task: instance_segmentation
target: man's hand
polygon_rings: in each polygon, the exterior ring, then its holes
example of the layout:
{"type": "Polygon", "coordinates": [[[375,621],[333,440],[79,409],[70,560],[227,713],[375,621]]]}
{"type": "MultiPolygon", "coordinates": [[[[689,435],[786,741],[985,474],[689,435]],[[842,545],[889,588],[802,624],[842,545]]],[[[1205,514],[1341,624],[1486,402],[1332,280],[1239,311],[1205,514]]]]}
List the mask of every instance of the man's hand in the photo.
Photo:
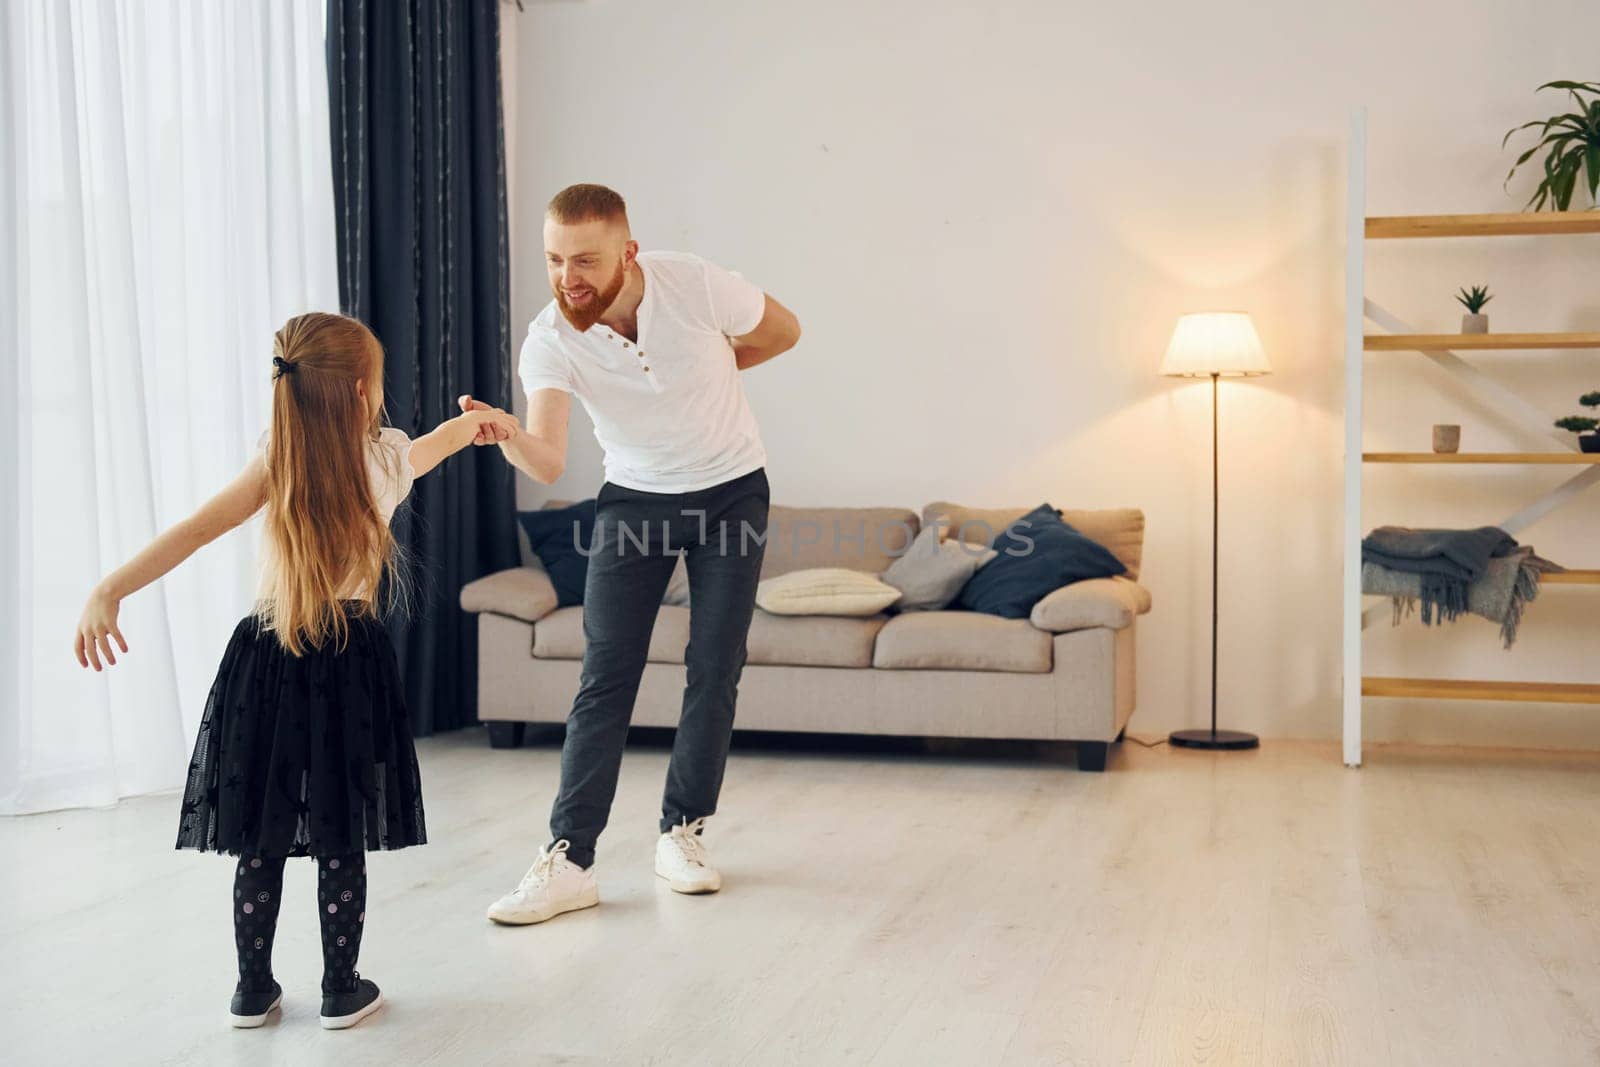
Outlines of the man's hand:
{"type": "Polygon", "coordinates": [[[797,343],[801,335],[800,325],[795,315],[769,294],[765,295],[765,312],[757,327],[745,335],[729,338],[738,369],[742,371],[764,363],[787,351],[797,343]]]}
{"type": "MultiPolygon", "coordinates": [[[[504,442],[512,436],[503,426],[491,423],[481,427],[472,444],[479,446],[504,442]]],[[[497,411],[502,410],[464,394],[457,399],[463,413],[471,411],[497,411]]]]}
{"type": "Polygon", "coordinates": [[[529,394],[526,425],[500,410],[466,395],[457,398],[464,415],[495,413],[499,424],[486,427],[472,440],[475,445],[497,445],[506,460],[515,468],[542,484],[550,484],[560,477],[565,467],[565,446],[570,399],[566,392],[555,389],[539,389],[529,394]]]}

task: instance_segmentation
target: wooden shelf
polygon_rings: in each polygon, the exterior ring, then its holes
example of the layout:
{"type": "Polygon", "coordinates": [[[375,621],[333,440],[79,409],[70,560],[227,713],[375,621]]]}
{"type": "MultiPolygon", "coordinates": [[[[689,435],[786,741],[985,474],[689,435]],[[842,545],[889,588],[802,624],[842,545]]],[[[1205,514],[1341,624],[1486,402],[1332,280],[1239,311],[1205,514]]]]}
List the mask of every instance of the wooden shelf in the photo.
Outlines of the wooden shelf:
{"type": "Polygon", "coordinates": [[[1363,348],[1368,351],[1405,351],[1581,349],[1600,348],[1600,332],[1557,333],[1415,334],[1366,335],[1363,348]]]}
{"type": "Polygon", "coordinates": [[[1422,452],[1365,452],[1362,461],[1372,463],[1451,464],[1527,464],[1536,465],[1559,464],[1600,464],[1600,453],[1563,452],[1505,453],[1444,453],[1422,452]]]}
{"type": "Polygon", "coordinates": [[[1590,569],[1573,569],[1562,572],[1545,573],[1540,576],[1541,585],[1546,584],[1600,585],[1600,570],[1590,569]]]}
{"type": "MultiPolygon", "coordinates": [[[[1361,766],[1364,697],[1541,702],[1600,704],[1600,683],[1506,682],[1367,676],[1363,670],[1366,615],[1359,579],[1363,485],[1369,478],[1384,483],[1407,472],[1405,467],[1381,478],[1366,464],[1513,465],[1506,473],[1535,498],[1517,516],[1541,515],[1599,484],[1600,454],[1564,450],[1576,443],[1549,433],[1552,425],[1545,413],[1482,373],[1475,364],[1487,362],[1541,375],[1558,362],[1564,367],[1575,358],[1592,370],[1600,343],[1600,322],[1547,317],[1542,325],[1569,331],[1442,335],[1405,321],[1372,299],[1374,239],[1600,236],[1600,210],[1375,216],[1368,202],[1368,121],[1365,107],[1351,112],[1344,222],[1344,350],[1343,525],[1342,666],[1341,670],[1342,752],[1345,766],[1361,766]],[[1374,366],[1394,359],[1368,360],[1366,352],[1406,352],[1422,354],[1491,409],[1502,410],[1509,421],[1541,433],[1526,445],[1473,442],[1480,451],[1460,453],[1368,451],[1362,395],[1374,366]],[[1504,361],[1473,354],[1509,352],[1504,361]],[[1561,484],[1547,489],[1541,469],[1561,484]],[[1546,449],[1540,452],[1510,451],[1528,447],[1546,449]]],[[[1541,574],[1541,582],[1572,590],[1600,587],[1600,569],[1541,574]]],[[[1568,246],[1513,241],[1511,251],[1536,258],[1568,246]]],[[[1425,400],[1431,392],[1421,385],[1405,395],[1414,402],[1425,400]]],[[[1573,293],[1588,296],[1594,288],[1585,275],[1573,293]]],[[[1427,450],[1426,425],[1411,440],[1427,450]]],[[[1480,469],[1457,477],[1482,478],[1487,472],[1480,469]]],[[[1583,561],[1600,568],[1593,556],[1583,561]]],[[[1580,591],[1560,596],[1586,596],[1580,591]]]]}
{"type": "Polygon", "coordinates": [[[1555,703],[1600,703],[1600,684],[1478,681],[1381,677],[1368,676],[1362,678],[1362,692],[1364,696],[1555,703]]]}
{"type": "Polygon", "coordinates": [[[1567,211],[1459,215],[1367,217],[1365,221],[1365,236],[1369,239],[1479,236],[1516,236],[1600,234],[1600,211],[1567,211]]]}

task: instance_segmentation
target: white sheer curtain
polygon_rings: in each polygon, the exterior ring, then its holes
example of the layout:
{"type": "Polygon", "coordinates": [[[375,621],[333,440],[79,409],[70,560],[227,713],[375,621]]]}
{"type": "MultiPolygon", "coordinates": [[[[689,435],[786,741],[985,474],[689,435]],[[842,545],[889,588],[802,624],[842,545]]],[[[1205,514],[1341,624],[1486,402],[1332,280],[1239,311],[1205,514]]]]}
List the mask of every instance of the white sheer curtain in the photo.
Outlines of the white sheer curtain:
{"type": "Polygon", "coordinates": [[[69,649],[74,623],[91,585],[236,475],[266,424],[272,333],[291,313],[338,305],[321,0],[5,0],[0,21],[0,360],[0,775],[0,811],[13,813],[112,803],[120,797],[179,787],[212,673],[233,626],[249,606],[259,521],[205,549],[170,577],[125,601],[121,624],[132,650],[102,676],[79,669],[69,649]]]}

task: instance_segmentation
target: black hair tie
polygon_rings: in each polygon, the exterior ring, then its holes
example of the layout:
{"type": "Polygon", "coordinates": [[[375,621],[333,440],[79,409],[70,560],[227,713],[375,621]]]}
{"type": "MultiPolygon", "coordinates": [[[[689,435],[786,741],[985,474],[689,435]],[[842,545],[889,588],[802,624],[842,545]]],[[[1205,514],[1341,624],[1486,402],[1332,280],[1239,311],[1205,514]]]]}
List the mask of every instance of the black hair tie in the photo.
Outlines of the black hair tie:
{"type": "Polygon", "coordinates": [[[273,358],[273,364],[276,370],[275,378],[292,373],[296,370],[296,365],[284,359],[280,356],[275,355],[273,358]]]}

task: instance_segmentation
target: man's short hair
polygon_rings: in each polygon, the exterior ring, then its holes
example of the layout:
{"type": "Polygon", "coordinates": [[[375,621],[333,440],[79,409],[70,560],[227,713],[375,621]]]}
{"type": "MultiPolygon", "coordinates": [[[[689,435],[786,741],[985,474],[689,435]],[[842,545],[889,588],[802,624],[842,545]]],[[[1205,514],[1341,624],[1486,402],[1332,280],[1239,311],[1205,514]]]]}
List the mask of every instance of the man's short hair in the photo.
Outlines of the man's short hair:
{"type": "Polygon", "coordinates": [[[562,190],[548,203],[547,214],[558,223],[571,225],[593,220],[618,221],[627,226],[626,204],[622,196],[613,190],[602,185],[584,183],[572,185],[562,190]]]}

